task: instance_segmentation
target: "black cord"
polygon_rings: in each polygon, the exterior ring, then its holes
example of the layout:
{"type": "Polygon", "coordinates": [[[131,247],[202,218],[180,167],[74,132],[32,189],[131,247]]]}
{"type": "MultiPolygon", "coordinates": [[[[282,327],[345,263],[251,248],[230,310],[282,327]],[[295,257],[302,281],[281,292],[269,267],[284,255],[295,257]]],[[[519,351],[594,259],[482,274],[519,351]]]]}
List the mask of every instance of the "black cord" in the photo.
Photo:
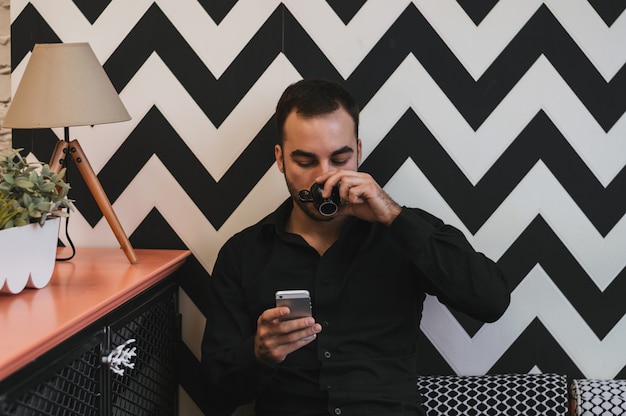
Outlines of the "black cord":
{"type": "MultiPolygon", "coordinates": [[[[66,261],[70,260],[75,256],[76,250],[74,245],[69,235],[69,217],[70,216],[66,217],[66,222],[65,231],[66,237],[72,250],[71,256],[64,258],[56,258],[56,261],[66,261]]],[[[66,153],[63,158],[65,162],[64,165],[66,169],[65,174],[65,182],[70,183],[69,179],[71,156],[67,153],[66,153]]],[[[69,144],[69,127],[64,127],[64,141],[69,144]]],[[[66,145],[65,150],[69,153],[69,146],[66,145]]],[[[67,208],[69,214],[69,208],[67,208]]]]}
{"type": "Polygon", "coordinates": [[[70,246],[72,250],[72,252],[71,256],[64,258],[56,258],[56,261],[66,261],[70,260],[75,256],[76,250],[74,245],[69,235],[69,217],[66,217],[65,220],[66,224],[65,229],[65,234],[70,246]]]}

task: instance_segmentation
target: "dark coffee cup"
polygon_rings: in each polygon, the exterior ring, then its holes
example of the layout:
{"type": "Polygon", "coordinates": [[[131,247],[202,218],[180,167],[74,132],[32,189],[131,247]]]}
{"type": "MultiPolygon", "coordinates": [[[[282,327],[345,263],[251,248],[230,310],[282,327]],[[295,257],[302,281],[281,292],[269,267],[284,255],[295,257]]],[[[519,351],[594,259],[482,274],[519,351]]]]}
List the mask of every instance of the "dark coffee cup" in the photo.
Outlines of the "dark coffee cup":
{"type": "Polygon", "coordinates": [[[322,198],[323,184],[314,183],[309,190],[301,190],[298,195],[301,202],[312,202],[323,216],[331,216],[337,213],[341,200],[339,194],[339,184],[333,187],[329,198],[322,198]]]}

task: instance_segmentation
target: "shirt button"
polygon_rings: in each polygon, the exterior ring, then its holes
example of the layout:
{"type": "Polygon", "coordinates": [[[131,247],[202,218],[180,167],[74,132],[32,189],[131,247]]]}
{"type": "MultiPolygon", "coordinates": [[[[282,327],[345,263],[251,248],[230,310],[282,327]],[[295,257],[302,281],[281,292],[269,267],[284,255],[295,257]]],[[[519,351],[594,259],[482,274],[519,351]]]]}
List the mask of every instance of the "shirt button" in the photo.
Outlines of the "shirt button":
{"type": "Polygon", "coordinates": [[[325,351],[324,353],[324,357],[328,359],[331,358],[331,353],[329,351],[325,351]]]}
{"type": "Polygon", "coordinates": [[[342,412],[340,408],[336,408],[335,407],[334,412],[336,415],[341,415],[342,412]]]}
{"type": "Polygon", "coordinates": [[[325,321],[322,323],[323,327],[327,327],[331,324],[327,321],[325,321]]]}

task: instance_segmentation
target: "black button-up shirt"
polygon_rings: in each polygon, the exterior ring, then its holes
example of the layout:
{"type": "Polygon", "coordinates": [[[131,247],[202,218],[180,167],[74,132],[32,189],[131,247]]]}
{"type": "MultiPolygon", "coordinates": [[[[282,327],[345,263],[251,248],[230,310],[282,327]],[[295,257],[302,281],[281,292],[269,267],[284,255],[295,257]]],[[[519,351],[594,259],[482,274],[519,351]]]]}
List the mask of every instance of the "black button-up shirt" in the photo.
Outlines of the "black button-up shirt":
{"type": "Polygon", "coordinates": [[[283,231],[292,206],[288,200],[278,210],[257,224],[233,236],[220,251],[211,279],[210,302],[202,348],[202,367],[209,382],[207,394],[217,414],[219,406],[226,415],[237,405],[255,401],[257,416],[304,415],[420,415],[420,397],[416,385],[418,352],[416,346],[425,293],[436,295],[441,302],[483,321],[493,321],[503,313],[509,302],[509,292],[499,269],[495,263],[473,249],[460,231],[421,210],[404,208],[390,227],[355,219],[346,226],[337,241],[321,256],[299,236],[283,231]],[[275,306],[274,292],[288,289],[307,289],[311,293],[314,317],[323,327],[316,340],[291,354],[279,365],[263,365],[255,361],[253,347],[257,319],[264,310],[275,306]]]}

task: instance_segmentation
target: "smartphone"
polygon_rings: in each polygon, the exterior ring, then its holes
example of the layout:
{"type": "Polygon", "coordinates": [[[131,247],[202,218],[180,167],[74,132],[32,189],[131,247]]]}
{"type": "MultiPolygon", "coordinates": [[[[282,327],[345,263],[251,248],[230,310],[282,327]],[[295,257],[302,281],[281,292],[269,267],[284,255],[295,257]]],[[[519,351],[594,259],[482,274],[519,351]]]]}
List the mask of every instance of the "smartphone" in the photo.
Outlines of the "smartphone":
{"type": "Polygon", "coordinates": [[[277,307],[282,306],[288,306],[291,313],[280,320],[286,320],[300,318],[308,316],[312,316],[312,311],[310,294],[308,290],[280,290],[275,293],[276,305],[277,307]]]}

